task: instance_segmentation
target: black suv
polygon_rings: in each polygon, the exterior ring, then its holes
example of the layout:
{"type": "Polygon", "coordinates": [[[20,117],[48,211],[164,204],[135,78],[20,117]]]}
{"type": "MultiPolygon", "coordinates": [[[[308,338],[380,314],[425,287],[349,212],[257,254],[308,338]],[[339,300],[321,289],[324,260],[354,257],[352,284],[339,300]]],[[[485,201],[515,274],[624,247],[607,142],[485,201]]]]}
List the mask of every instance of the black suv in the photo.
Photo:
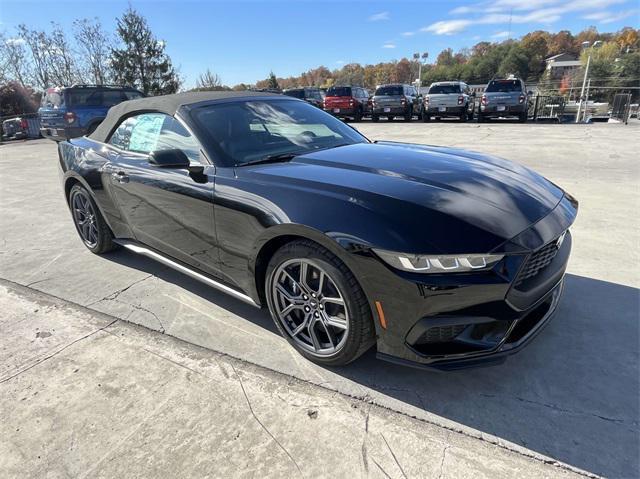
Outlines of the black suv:
{"type": "Polygon", "coordinates": [[[421,116],[422,107],[421,96],[415,87],[407,84],[390,84],[380,86],[376,89],[372,101],[372,121],[378,121],[381,116],[386,116],[389,120],[393,120],[395,116],[402,116],[405,121],[411,121],[414,115],[421,116]]]}
{"type": "Polygon", "coordinates": [[[93,132],[106,116],[108,109],[121,102],[144,97],[144,93],[129,87],[101,85],[74,85],[70,87],[60,87],[48,88],[43,95],[40,109],[38,111],[40,122],[40,131],[43,137],[59,141],[87,135],[93,132]]]}
{"type": "Polygon", "coordinates": [[[304,100],[313,105],[317,107],[322,109],[323,107],[324,96],[319,88],[313,87],[303,87],[299,88],[286,89],[281,92],[285,95],[304,100]]]}

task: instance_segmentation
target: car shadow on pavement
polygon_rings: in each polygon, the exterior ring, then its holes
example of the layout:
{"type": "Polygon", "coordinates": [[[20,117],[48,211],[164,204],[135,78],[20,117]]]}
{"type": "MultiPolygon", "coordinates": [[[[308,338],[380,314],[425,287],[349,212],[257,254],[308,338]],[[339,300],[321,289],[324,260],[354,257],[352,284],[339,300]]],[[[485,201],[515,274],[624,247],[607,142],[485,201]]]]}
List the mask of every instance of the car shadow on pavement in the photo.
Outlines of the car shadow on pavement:
{"type": "MultiPolygon", "coordinates": [[[[640,378],[639,373],[640,327],[639,323],[640,289],[569,274],[566,278],[564,295],[551,322],[527,347],[501,365],[443,373],[400,366],[375,359],[375,347],[346,368],[331,368],[330,372],[371,391],[439,417],[525,447],[536,452],[590,472],[611,477],[638,477],[640,440],[639,424],[640,410],[640,378]]],[[[107,256],[110,260],[152,274],[263,328],[274,335],[279,334],[266,310],[259,310],[199,282],[143,257],[123,252],[107,256]]]]}

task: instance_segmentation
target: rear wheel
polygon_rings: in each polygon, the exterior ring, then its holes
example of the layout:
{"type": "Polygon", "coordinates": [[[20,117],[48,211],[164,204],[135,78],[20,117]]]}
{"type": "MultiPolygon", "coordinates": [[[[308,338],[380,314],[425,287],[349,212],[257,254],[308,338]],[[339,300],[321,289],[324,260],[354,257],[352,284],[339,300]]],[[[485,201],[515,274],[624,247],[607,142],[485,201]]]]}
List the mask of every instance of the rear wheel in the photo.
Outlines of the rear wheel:
{"type": "Polygon", "coordinates": [[[359,122],[362,120],[363,114],[361,109],[357,109],[355,113],[353,118],[354,122],[359,122]]]}
{"type": "Polygon", "coordinates": [[[379,115],[374,114],[373,113],[371,118],[373,122],[378,122],[380,118],[379,115]]]}
{"type": "Polygon", "coordinates": [[[526,112],[524,112],[520,114],[518,120],[520,121],[518,122],[524,123],[528,120],[527,119],[528,116],[526,112]]]}
{"type": "Polygon", "coordinates": [[[117,246],[113,241],[113,235],[88,191],[80,185],[76,184],[71,189],[69,196],[69,204],[76,229],[86,247],[95,254],[100,254],[105,253],[117,248],[117,246]]]}
{"type": "Polygon", "coordinates": [[[477,120],[478,123],[482,123],[486,121],[486,120],[485,116],[481,113],[478,113],[477,120]]]}
{"type": "Polygon", "coordinates": [[[411,121],[413,116],[413,112],[412,108],[409,108],[407,112],[405,113],[404,117],[404,121],[408,121],[407,122],[411,121]]]}
{"type": "Polygon", "coordinates": [[[388,118],[388,121],[392,121],[395,119],[393,118],[395,117],[391,116],[386,117],[388,118]]]}
{"type": "Polygon", "coordinates": [[[268,265],[265,283],[265,292],[270,312],[280,332],[299,353],[316,363],[329,366],[345,365],[354,360],[367,350],[375,341],[372,317],[365,295],[351,272],[336,256],[316,243],[302,240],[286,244],[275,253],[268,265]]]}
{"type": "Polygon", "coordinates": [[[425,112],[423,112],[422,117],[423,122],[430,122],[432,117],[425,112]]]}

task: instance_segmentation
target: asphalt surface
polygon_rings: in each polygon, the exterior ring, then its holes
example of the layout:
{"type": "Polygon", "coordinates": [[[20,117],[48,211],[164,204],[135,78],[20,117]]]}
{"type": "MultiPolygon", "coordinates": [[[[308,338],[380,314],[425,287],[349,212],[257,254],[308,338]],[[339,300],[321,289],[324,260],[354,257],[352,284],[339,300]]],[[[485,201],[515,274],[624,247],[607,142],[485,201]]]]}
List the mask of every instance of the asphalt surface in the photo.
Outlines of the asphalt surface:
{"type": "Polygon", "coordinates": [[[573,229],[574,247],[568,271],[565,292],[553,321],[527,348],[501,366],[442,374],[406,368],[377,361],[372,349],[356,363],[341,369],[318,368],[297,355],[278,334],[268,315],[151,261],[123,251],[99,257],[87,252],[76,235],[58,180],[55,144],[42,140],[0,145],[0,277],[107,314],[264,367],[398,411],[526,455],[553,459],[588,472],[613,477],[638,477],[640,444],[639,319],[639,168],[637,158],[638,125],[523,125],[498,122],[489,124],[366,122],[354,125],[370,138],[456,146],[495,154],[532,167],[580,199],[579,217],[573,229]]]}

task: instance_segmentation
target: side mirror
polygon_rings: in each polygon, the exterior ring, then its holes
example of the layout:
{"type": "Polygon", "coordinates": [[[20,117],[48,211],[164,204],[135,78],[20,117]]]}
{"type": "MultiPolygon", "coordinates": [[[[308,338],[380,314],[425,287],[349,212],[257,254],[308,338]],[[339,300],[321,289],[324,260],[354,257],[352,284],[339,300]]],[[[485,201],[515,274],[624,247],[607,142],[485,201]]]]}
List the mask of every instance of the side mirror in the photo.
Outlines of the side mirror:
{"type": "Polygon", "coordinates": [[[185,153],[179,149],[169,149],[150,152],[149,161],[150,164],[160,168],[184,169],[188,169],[190,164],[189,160],[185,153]]]}

